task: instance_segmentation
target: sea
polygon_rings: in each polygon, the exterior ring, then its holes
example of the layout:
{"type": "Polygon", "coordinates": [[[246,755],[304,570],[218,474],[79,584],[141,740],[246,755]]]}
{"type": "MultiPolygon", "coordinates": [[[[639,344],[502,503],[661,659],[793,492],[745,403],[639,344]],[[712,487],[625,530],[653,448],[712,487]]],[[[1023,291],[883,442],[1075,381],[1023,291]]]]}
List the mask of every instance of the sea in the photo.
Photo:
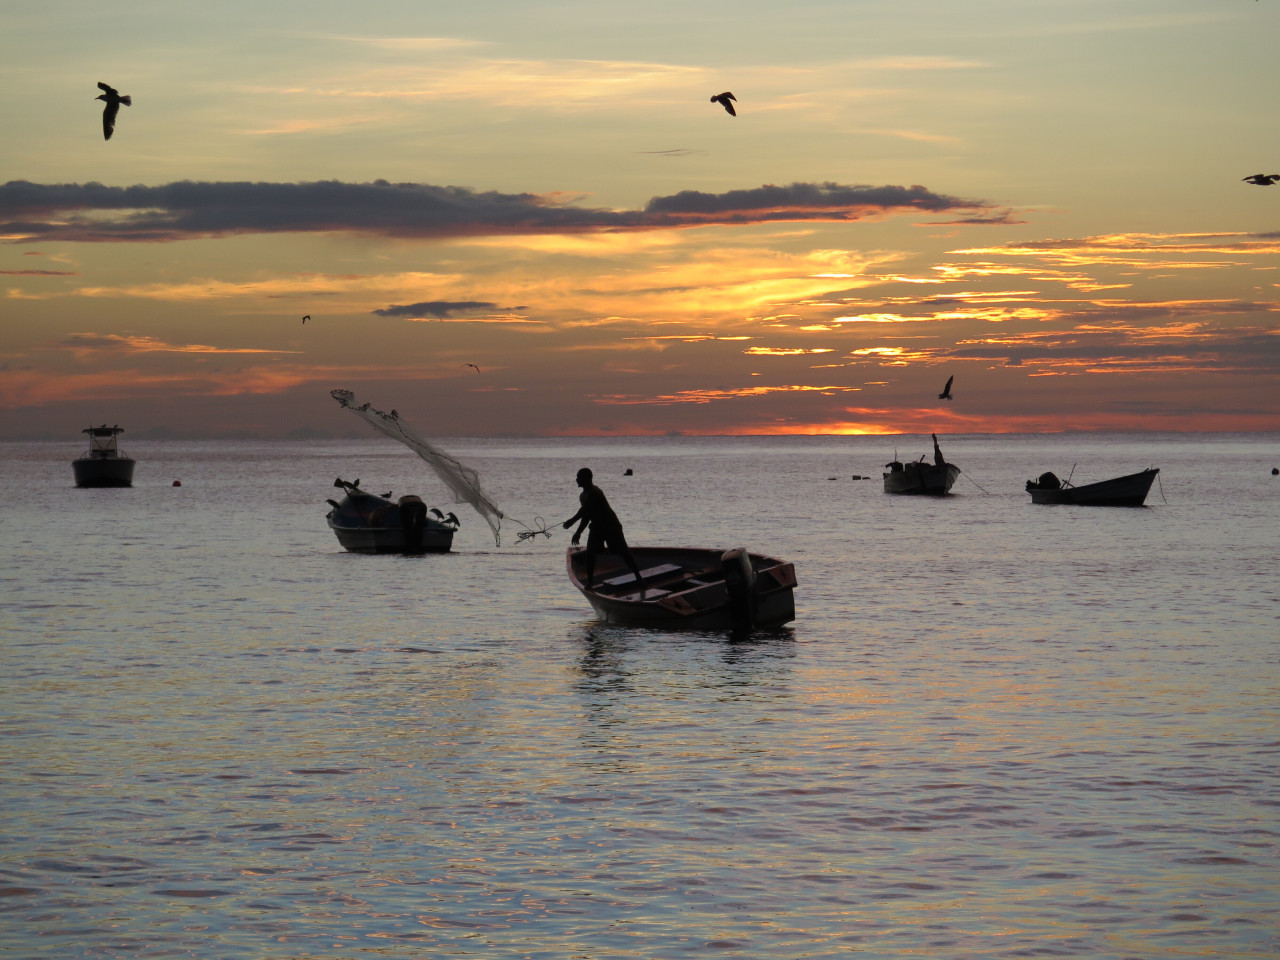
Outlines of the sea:
{"type": "Polygon", "coordinates": [[[505,514],[501,541],[407,449],[383,438],[294,441],[139,440],[121,445],[139,461],[132,489],[75,489],[71,469],[77,441],[0,443],[0,540],[0,951],[9,960],[45,958],[675,960],[679,958],[1280,958],[1280,475],[1280,434],[1099,434],[942,436],[943,453],[963,471],[949,498],[886,496],[880,476],[887,461],[933,454],[929,437],[440,439],[443,448],[475,469],[505,514]],[[564,573],[579,467],[591,466],[634,545],[743,546],[796,564],[796,621],[745,637],[603,626],[564,573]],[[408,558],[344,553],[324,520],[337,476],[376,492],[414,493],[463,520],[451,553],[408,558]],[[1159,466],[1145,508],[1033,506],[1023,484],[1048,469],[1079,484],[1159,466]]]}

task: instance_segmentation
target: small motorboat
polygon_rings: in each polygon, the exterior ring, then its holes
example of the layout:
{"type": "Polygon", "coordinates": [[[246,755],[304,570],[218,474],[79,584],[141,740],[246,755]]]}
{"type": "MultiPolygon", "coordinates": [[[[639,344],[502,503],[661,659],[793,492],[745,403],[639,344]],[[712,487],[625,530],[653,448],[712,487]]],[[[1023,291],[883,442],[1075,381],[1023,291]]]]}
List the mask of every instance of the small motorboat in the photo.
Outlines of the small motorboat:
{"type": "Polygon", "coordinates": [[[131,487],[136,461],[119,451],[117,437],[124,430],[118,426],[104,426],[90,427],[81,432],[90,436],[89,450],[72,463],[76,487],[131,487]]]}
{"type": "Polygon", "coordinates": [[[347,482],[338,477],[333,485],[344,490],[346,495],[340,503],[331,499],[327,501],[332,507],[326,519],[342,546],[351,552],[412,554],[448,552],[460,523],[454,513],[444,514],[432,507],[429,513],[424,501],[414,495],[405,495],[393,501],[391,492],[381,495],[368,493],[359,488],[359,481],[347,482]]]}
{"type": "Polygon", "coordinates": [[[569,577],[604,621],[615,624],[658,628],[748,631],[753,628],[779,626],[795,619],[793,591],[796,584],[794,565],[771,557],[749,553],[743,548],[728,550],[692,548],[634,547],[630,549],[641,572],[639,581],[618,555],[605,552],[597,554],[592,587],[585,586],[585,547],[570,547],[565,558],[569,577]]]}
{"type": "Polygon", "coordinates": [[[933,439],[934,447],[934,463],[928,463],[922,455],[918,461],[904,463],[896,459],[886,464],[887,472],[883,473],[884,492],[889,494],[943,496],[949,493],[960,473],[959,467],[944,460],[935,435],[933,439]]]}
{"type": "Polygon", "coordinates": [[[1063,482],[1052,472],[1043,473],[1035,480],[1028,480],[1025,487],[1034,504],[1063,504],[1109,506],[1143,506],[1153,481],[1159,472],[1159,468],[1149,468],[1140,472],[1120,477],[1079,486],[1072,485],[1069,479],[1063,482]]]}

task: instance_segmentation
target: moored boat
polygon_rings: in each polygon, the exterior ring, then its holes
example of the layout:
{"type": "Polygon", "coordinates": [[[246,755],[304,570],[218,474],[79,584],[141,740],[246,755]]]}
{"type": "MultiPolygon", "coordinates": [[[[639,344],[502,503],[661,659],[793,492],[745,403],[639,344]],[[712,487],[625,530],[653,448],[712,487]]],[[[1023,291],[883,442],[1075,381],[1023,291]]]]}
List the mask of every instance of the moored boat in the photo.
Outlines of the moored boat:
{"type": "Polygon", "coordinates": [[[935,435],[933,435],[934,463],[928,463],[923,456],[917,461],[904,463],[896,459],[886,464],[887,472],[883,473],[884,492],[889,494],[943,496],[949,493],[960,473],[960,468],[944,459],[935,435]]]}
{"type": "Polygon", "coordinates": [[[601,619],[614,624],[660,628],[746,631],[756,627],[779,626],[795,619],[793,592],[796,582],[793,564],[738,548],[728,551],[701,548],[631,547],[632,553],[640,569],[640,582],[619,557],[603,551],[597,555],[592,586],[585,584],[585,547],[570,547],[565,559],[570,581],[582,592],[601,619]]]}
{"type": "Polygon", "coordinates": [[[327,522],[344,548],[352,552],[412,554],[449,552],[453,536],[461,524],[452,512],[446,515],[432,507],[430,511],[435,517],[429,516],[425,503],[416,495],[405,495],[393,501],[390,492],[384,495],[371,494],[358,488],[359,481],[347,482],[338,477],[333,484],[347,492],[342,502],[327,500],[332,507],[327,516],[327,522]]]}
{"type": "Polygon", "coordinates": [[[1153,481],[1159,472],[1159,468],[1149,468],[1136,473],[1080,486],[1073,486],[1069,479],[1063,482],[1052,472],[1043,473],[1035,480],[1028,480],[1025,487],[1034,504],[1063,504],[1109,506],[1143,506],[1153,481]]]}
{"type": "Polygon", "coordinates": [[[131,487],[136,461],[119,451],[117,437],[124,430],[118,426],[89,427],[82,432],[90,436],[90,444],[88,451],[74,461],[72,465],[77,487],[131,487]]]}

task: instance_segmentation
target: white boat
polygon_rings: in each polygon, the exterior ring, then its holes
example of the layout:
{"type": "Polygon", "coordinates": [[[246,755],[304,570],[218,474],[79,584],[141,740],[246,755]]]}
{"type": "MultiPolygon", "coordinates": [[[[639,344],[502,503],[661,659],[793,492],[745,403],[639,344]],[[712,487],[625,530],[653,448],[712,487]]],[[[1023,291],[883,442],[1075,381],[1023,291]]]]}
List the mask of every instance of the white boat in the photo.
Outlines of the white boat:
{"type": "Polygon", "coordinates": [[[119,451],[117,437],[124,430],[118,426],[104,426],[91,427],[81,431],[90,436],[89,450],[72,463],[76,487],[131,487],[136,462],[119,451]]]}
{"type": "Polygon", "coordinates": [[[1136,473],[1080,486],[1071,485],[1070,480],[1062,481],[1052,472],[1043,473],[1035,481],[1027,481],[1026,488],[1034,504],[1062,504],[1108,506],[1143,506],[1153,481],[1159,472],[1159,468],[1149,468],[1136,473]]]}

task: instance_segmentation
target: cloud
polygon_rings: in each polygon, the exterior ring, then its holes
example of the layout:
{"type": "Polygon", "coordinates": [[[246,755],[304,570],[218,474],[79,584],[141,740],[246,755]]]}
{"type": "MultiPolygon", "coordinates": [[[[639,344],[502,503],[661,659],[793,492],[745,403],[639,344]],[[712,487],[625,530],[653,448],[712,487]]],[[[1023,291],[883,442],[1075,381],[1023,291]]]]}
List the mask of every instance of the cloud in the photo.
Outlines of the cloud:
{"type": "Polygon", "coordinates": [[[985,204],[935,193],[922,186],[849,186],[832,183],[773,185],[718,194],[689,191],[651,199],[643,210],[618,210],[577,206],[564,196],[472,190],[466,187],[380,181],[365,183],[325,181],[299,183],[182,181],[160,186],[111,187],[99,183],[47,185],[15,180],[0,186],[0,239],[15,242],[50,240],[82,242],[154,242],[245,234],[296,233],[342,233],[401,238],[447,238],[655,230],[704,225],[729,225],[787,221],[846,222],[899,213],[987,209],[985,204]]]}
{"type": "Polygon", "coordinates": [[[250,348],[230,348],[196,344],[173,344],[148,336],[131,336],[111,334],[72,333],[63,338],[61,345],[80,355],[97,352],[213,354],[289,354],[297,351],[250,348]]]}
{"type": "Polygon", "coordinates": [[[31,269],[22,269],[20,270],[0,270],[0,275],[5,276],[77,276],[78,274],[72,271],[41,270],[31,269]]]}
{"type": "Polygon", "coordinates": [[[611,395],[594,397],[594,402],[604,405],[649,405],[706,404],[714,401],[764,397],[773,394],[817,393],[827,397],[840,393],[860,391],[860,387],[844,385],[778,385],[735,388],[681,390],[671,394],[649,396],[645,397],[633,395],[611,395]]]}
{"type": "Polygon", "coordinates": [[[460,312],[489,311],[497,309],[497,303],[485,301],[429,301],[411,304],[390,306],[372,311],[375,315],[394,318],[423,319],[447,319],[460,312]]]}

